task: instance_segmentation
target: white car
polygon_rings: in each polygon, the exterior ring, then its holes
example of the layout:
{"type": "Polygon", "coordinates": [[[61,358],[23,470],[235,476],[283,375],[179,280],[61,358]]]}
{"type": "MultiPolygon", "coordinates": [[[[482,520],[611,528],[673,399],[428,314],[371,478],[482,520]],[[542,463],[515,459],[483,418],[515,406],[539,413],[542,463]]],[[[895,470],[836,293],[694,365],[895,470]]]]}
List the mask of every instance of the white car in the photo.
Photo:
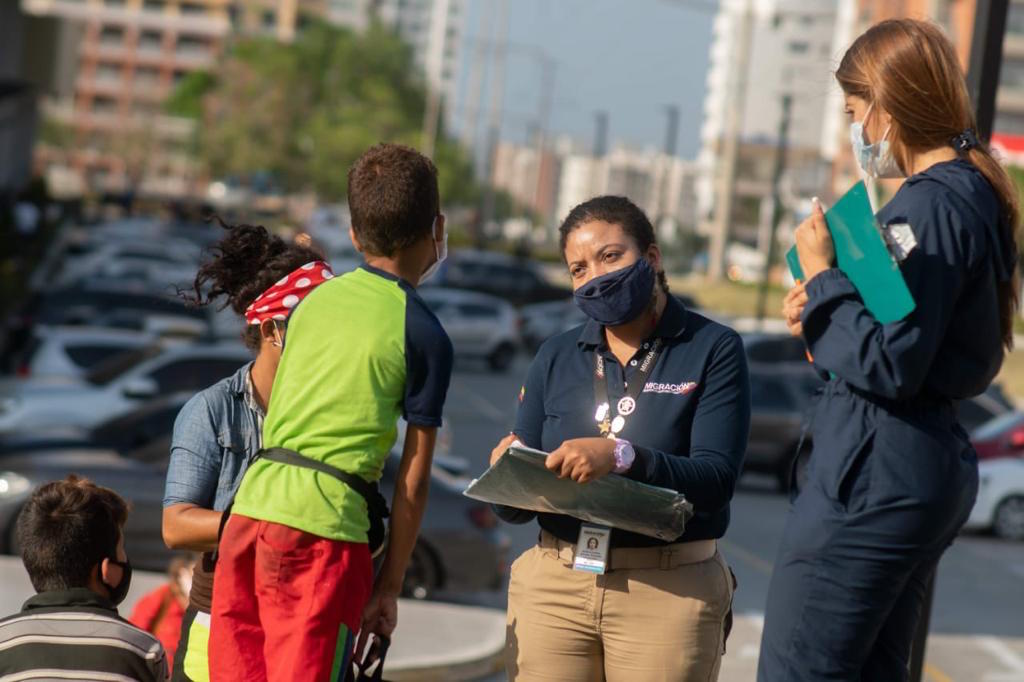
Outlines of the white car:
{"type": "Polygon", "coordinates": [[[186,282],[193,278],[203,251],[196,245],[183,239],[163,238],[155,241],[117,242],[107,243],[83,255],[66,258],[56,275],[53,284],[58,286],[76,283],[84,278],[98,276],[117,276],[130,270],[137,275],[140,268],[145,268],[147,276],[166,279],[168,283],[186,282]]]}
{"type": "Polygon", "coordinates": [[[132,409],[148,399],[181,391],[196,392],[231,374],[253,356],[241,343],[230,344],[175,346],[150,346],[118,355],[97,366],[81,380],[16,380],[0,385],[0,433],[65,426],[87,428],[132,409]]]}
{"type": "Polygon", "coordinates": [[[440,287],[424,287],[418,290],[420,295],[438,318],[451,339],[456,357],[483,358],[494,371],[504,371],[509,368],[520,345],[520,318],[512,305],[496,297],[476,292],[440,287]]]}
{"type": "Polygon", "coordinates": [[[18,377],[35,379],[47,377],[82,378],[93,367],[117,354],[151,345],[157,341],[156,335],[123,329],[111,328],[39,325],[32,330],[32,337],[27,346],[15,363],[15,370],[18,377]]]}
{"type": "Polygon", "coordinates": [[[976,530],[991,530],[996,536],[1011,540],[1024,540],[1024,458],[1000,458],[981,461],[979,465],[980,481],[977,500],[965,528],[976,530]]]}

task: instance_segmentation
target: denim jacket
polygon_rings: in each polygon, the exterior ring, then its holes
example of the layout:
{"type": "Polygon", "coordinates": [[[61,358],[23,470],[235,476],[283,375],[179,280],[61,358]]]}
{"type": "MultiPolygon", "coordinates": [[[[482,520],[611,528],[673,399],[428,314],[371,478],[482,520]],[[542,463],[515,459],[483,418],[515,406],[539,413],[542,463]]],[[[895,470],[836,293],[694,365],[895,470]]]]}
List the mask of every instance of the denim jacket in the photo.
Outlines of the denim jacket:
{"type": "Polygon", "coordinates": [[[197,394],[184,405],[175,422],[171,447],[163,507],[186,502],[217,511],[223,510],[231,500],[242,478],[250,459],[260,449],[263,414],[253,398],[249,373],[252,365],[250,361],[233,374],[197,394]]]}

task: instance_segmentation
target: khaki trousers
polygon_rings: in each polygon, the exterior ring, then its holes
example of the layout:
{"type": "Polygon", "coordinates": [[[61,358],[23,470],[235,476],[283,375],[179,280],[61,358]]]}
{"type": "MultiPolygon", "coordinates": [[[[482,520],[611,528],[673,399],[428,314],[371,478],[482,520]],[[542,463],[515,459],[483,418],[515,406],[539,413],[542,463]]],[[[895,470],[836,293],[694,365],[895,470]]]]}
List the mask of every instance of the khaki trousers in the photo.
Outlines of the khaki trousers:
{"type": "Polygon", "coordinates": [[[543,532],[541,543],[522,554],[511,567],[507,623],[506,668],[510,682],[553,680],[561,682],[710,682],[717,680],[724,647],[724,623],[732,601],[732,580],[725,562],[712,543],[683,543],[662,548],[612,549],[610,560],[612,570],[601,576],[571,569],[574,547],[543,532]]]}

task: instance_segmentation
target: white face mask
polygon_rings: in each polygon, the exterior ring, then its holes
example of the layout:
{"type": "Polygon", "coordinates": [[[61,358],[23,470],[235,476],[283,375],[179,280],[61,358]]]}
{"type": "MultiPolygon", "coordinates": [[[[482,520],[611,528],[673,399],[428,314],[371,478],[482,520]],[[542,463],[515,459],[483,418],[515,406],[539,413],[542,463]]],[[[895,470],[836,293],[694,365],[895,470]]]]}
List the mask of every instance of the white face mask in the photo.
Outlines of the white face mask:
{"type": "Polygon", "coordinates": [[[872,144],[866,143],[864,135],[864,123],[867,119],[873,106],[873,102],[865,112],[864,120],[860,122],[855,121],[850,123],[850,136],[853,153],[864,173],[873,178],[883,179],[902,178],[904,175],[894,157],[890,147],[889,141],[885,139],[892,126],[887,127],[880,141],[872,144]]]}
{"type": "MultiPolygon", "coordinates": [[[[447,257],[448,249],[448,235],[447,226],[445,226],[443,236],[440,242],[434,240],[436,260],[424,272],[419,280],[418,285],[422,285],[426,281],[434,274],[435,274],[447,257]]],[[[436,225],[437,219],[436,217],[431,227],[431,235],[433,236],[436,225]]]]}

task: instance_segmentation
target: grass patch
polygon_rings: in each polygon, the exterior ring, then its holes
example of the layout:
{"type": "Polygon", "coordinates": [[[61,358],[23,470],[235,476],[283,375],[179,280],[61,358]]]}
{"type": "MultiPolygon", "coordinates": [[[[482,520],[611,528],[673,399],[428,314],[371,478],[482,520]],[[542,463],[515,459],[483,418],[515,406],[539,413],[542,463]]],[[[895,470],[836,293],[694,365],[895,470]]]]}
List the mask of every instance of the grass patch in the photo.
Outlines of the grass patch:
{"type": "MultiPolygon", "coordinates": [[[[670,286],[673,291],[692,296],[703,310],[731,317],[751,317],[756,315],[759,292],[759,285],[739,283],[726,281],[710,282],[701,277],[691,277],[681,278],[669,277],[670,286]]],[[[782,304],[786,291],[783,287],[769,286],[765,303],[765,317],[781,318],[782,304]]]]}

